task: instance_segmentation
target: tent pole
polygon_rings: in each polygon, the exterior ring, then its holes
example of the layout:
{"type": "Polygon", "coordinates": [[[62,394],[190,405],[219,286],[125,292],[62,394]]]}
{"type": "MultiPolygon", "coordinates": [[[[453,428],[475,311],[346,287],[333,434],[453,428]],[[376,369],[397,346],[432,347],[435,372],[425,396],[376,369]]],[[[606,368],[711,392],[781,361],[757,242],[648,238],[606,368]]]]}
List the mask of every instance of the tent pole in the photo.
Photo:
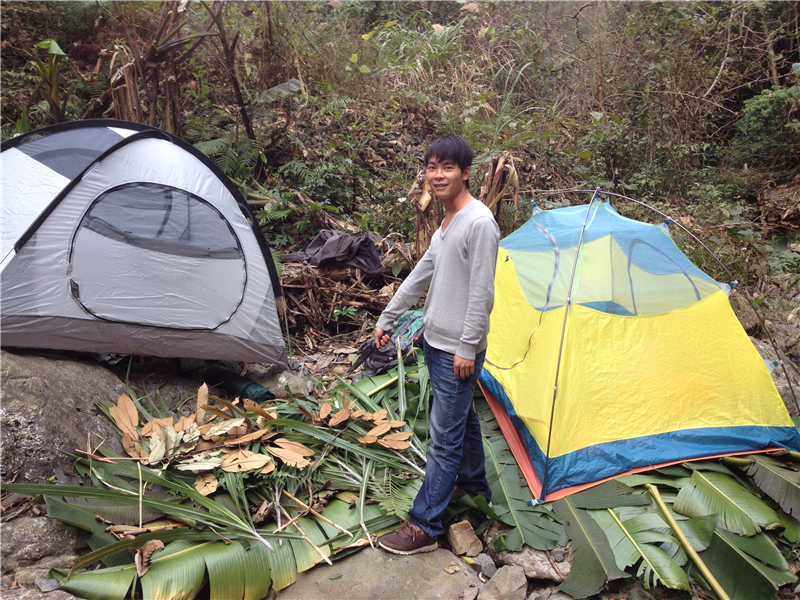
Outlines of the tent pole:
{"type": "Polygon", "coordinates": [[[599,186],[594,192],[587,209],[576,249],[576,253],[570,280],[565,306],[565,312],[563,321],[557,361],[555,379],[549,424],[548,436],[545,457],[540,502],[545,501],[547,488],[548,464],[552,435],[554,411],[558,388],[560,370],[567,318],[571,307],[573,286],[583,239],[589,216],[594,201],[600,189],[599,186]]]}
{"type": "MultiPolygon", "coordinates": [[[[734,276],[721,260],[694,234],[681,224],[677,222],[661,211],[642,201],[613,192],[604,191],[603,194],[630,201],[649,209],[675,225],[688,235],[710,255],[730,277],[732,286],[738,283],[734,276]]],[[[743,284],[741,288],[750,306],[753,310],[763,330],[767,334],[770,343],[778,358],[782,355],[761,314],[754,304],[751,295],[743,284]]],[[[798,414],[800,414],[800,403],[786,368],[785,361],[781,360],[781,367],[793,398],[798,414]]],[[[567,190],[546,194],[538,197],[528,204],[532,204],[541,199],[571,193],[592,193],[597,196],[599,188],[595,190],[567,190]]]]}

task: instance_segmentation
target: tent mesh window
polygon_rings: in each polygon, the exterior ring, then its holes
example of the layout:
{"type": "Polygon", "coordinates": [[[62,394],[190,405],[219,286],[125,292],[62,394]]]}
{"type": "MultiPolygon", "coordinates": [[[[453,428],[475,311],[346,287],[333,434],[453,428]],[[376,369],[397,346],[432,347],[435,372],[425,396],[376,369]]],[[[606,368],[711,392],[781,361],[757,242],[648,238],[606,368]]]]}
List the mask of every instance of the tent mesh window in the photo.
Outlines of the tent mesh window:
{"type": "Polygon", "coordinates": [[[82,307],[95,316],[109,320],[181,328],[214,328],[229,320],[242,301],[246,280],[244,254],[233,229],[218,210],[200,198],[178,188],[152,183],[130,183],[109,190],[95,200],[82,219],[72,242],[70,257],[72,294],[82,307]],[[225,290],[209,289],[208,281],[225,281],[225,290]],[[140,264],[163,265],[148,269],[149,275],[142,278],[140,264]]]}

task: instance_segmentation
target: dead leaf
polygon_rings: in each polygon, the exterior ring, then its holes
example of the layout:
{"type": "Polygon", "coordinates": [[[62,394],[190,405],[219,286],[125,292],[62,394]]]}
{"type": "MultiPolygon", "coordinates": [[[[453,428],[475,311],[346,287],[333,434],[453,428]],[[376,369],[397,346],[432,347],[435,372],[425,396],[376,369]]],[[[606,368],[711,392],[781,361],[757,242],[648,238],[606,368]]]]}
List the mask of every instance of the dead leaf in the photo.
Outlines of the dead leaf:
{"type": "Polygon", "coordinates": [[[346,397],[343,402],[343,404],[346,409],[351,411],[355,408],[356,404],[355,400],[348,400],[346,397]]]}
{"type": "Polygon", "coordinates": [[[213,473],[205,473],[197,476],[194,483],[195,488],[201,495],[207,496],[217,490],[218,485],[218,481],[216,477],[213,473]]]}
{"type": "Polygon", "coordinates": [[[387,415],[388,414],[386,409],[382,409],[372,414],[374,415],[373,416],[373,420],[382,420],[386,419],[387,415]]]}
{"type": "Polygon", "coordinates": [[[337,9],[342,7],[344,3],[340,0],[331,0],[326,4],[332,8],[337,9]]]}
{"type": "Polygon", "coordinates": [[[362,416],[361,415],[362,420],[368,421],[372,421],[374,417],[374,416],[372,413],[364,412],[362,416]]]}
{"type": "Polygon", "coordinates": [[[399,450],[407,449],[410,445],[408,441],[387,440],[383,439],[378,439],[378,443],[383,446],[389,448],[399,450]]]}
{"type": "Polygon", "coordinates": [[[181,416],[178,420],[174,427],[175,431],[183,431],[187,429],[189,425],[195,423],[194,414],[189,416],[181,416]]]}
{"type": "Polygon", "coordinates": [[[164,550],[164,544],[159,540],[149,540],[141,548],[132,549],[138,577],[141,577],[145,575],[151,566],[151,558],[154,552],[164,550]]]}
{"type": "Polygon", "coordinates": [[[317,360],[316,365],[317,370],[321,370],[325,369],[334,361],[335,357],[333,353],[326,353],[317,360]]]}
{"type": "Polygon", "coordinates": [[[450,565],[452,566],[443,567],[443,570],[447,573],[452,575],[459,571],[461,569],[457,566],[450,565]]]}
{"type": "MultiPolygon", "coordinates": [[[[257,510],[253,515],[252,520],[254,524],[262,522],[266,517],[272,508],[273,503],[268,503],[267,501],[263,501],[259,506],[257,510]]],[[[273,467],[274,470],[274,464],[273,467]]]]}
{"type": "Polygon", "coordinates": [[[180,439],[181,435],[170,426],[160,426],[151,436],[150,451],[147,463],[151,464],[159,462],[176,447],[180,439]]]}
{"type": "Polygon", "coordinates": [[[440,34],[444,31],[444,27],[442,25],[438,24],[434,24],[433,23],[432,28],[436,34],[440,34]]]}
{"type": "Polygon", "coordinates": [[[298,453],[291,450],[278,447],[266,447],[267,451],[279,458],[287,465],[296,467],[301,469],[311,464],[310,461],[298,453]]]}
{"type": "Polygon", "coordinates": [[[328,403],[325,403],[321,405],[320,410],[320,418],[323,419],[327,418],[330,413],[331,413],[332,409],[332,405],[328,403]]]}
{"type": "Polygon", "coordinates": [[[231,414],[224,411],[211,406],[206,404],[201,407],[202,411],[203,409],[206,413],[210,413],[225,420],[234,418],[231,414]]]}
{"type": "Polygon", "coordinates": [[[293,451],[302,456],[313,456],[315,453],[315,451],[297,442],[291,441],[284,438],[273,440],[273,443],[285,449],[293,451]]]}
{"type": "Polygon", "coordinates": [[[227,434],[232,428],[238,427],[244,423],[245,419],[244,417],[239,417],[237,418],[229,419],[213,425],[204,435],[205,438],[227,434]]]}
{"type": "Polygon", "coordinates": [[[204,383],[198,390],[196,404],[195,421],[198,425],[202,425],[205,419],[205,412],[202,407],[208,403],[208,386],[204,383]]]}
{"type": "Polygon", "coordinates": [[[245,444],[258,439],[267,434],[270,433],[273,435],[277,435],[277,432],[270,432],[266,429],[262,429],[224,442],[226,446],[241,444],[245,444]]]}
{"type": "Polygon", "coordinates": [[[144,458],[147,456],[145,455],[141,445],[138,441],[133,440],[128,433],[123,433],[122,438],[122,445],[125,450],[131,457],[136,458],[144,458]]]}
{"type": "Polygon", "coordinates": [[[361,409],[354,411],[351,415],[352,418],[358,418],[363,417],[361,416],[365,414],[365,411],[362,409],[361,409]]]}
{"type": "Polygon", "coordinates": [[[147,437],[153,435],[156,430],[162,426],[166,425],[167,426],[172,427],[173,423],[173,417],[165,417],[163,418],[156,418],[152,420],[145,424],[142,428],[142,436],[147,437]]]}
{"type": "Polygon", "coordinates": [[[480,8],[478,4],[473,2],[463,5],[461,8],[462,11],[468,11],[466,12],[476,13],[480,11],[480,8]]]}
{"type": "Polygon", "coordinates": [[[385,435],[382,439],[385,440],[394,440],[399,441],[406,440],[413,436],[413,432],[397,432],[385,435]]]}
{"type": "Polygon", "coordinates": [[[335,416],[330,419],[328,423],[329,426],[333,426],[337,425],[346,420],[350,417],[350,413],[347,409],[343,409],[338,411],[335,416]]]}
{"type": "Polygon", "coordinates": [[[379,436],[387,432],[391,429],[391,425],[387,422],[378,425],[367,432],[367,435],[379,436]]]}
{"type": "Polygon", "coordinates": [[[267,464],[260,472],[260,474],[268,474],[275,470],[275,465],[274,463],[271,459],[267,464]]]}
{"type": "Polygon", "coordinates": [[[332,350],[336,354],[352,354],[357,353],[357,348],[351,347],[342,347],[332,350]]]}
{"type": "Polygon", "coordinates": [[[270,418],[267,412],[261,408],[259,404],[249,399],[245,399],[243,402],[245,410],[253,413],[266,419],[270,418]]]}
{"type": "Polygon", "coordinates": [[[220,465],[221,470],[228,472],[240,472],[263,468],[271,460],[267,455],[254,453],[247,450],[239,450],[238,452],[227,456],[220,465]]]}
{"type": "Polygon", "coordinates": [[[218,467],[221,463],[223,459],[220,455],[221,451],[214,451],[193,456],[189,459],[183,461],[174,467],[179,470],[195,472],[208,471],[218,467]]]}
{"type": "Polygon", "coordinates": [[[377,436],[371,435],[366,435],[362,437],[357,439],[358,442],[364,444],[370,444],[375,442],[378,440],[377,436]]]}
{"type": "Polygon", "coordinates": [[[113,419],[116,425],[123,433],[127,433],[132,439],[138,439],[139,436],[136,430],[139,415],[135,405],[128,395],[123,394],[118,398],[118,403],[109,409],[109,413],[113,419]]]}
{"type": "Polygon", "coordinates": [[[304,416],[311,420],[314,420],[314,416],[307,410],[302,406],[298,405],[297,407],[304,416]]]}
{"type": "Polygon", "coordinates": [[[392,421],[388,421],[390,425],[391,428],[396,428],[405,425],[405,421],[395,420],[390,420],[392,421]]]}

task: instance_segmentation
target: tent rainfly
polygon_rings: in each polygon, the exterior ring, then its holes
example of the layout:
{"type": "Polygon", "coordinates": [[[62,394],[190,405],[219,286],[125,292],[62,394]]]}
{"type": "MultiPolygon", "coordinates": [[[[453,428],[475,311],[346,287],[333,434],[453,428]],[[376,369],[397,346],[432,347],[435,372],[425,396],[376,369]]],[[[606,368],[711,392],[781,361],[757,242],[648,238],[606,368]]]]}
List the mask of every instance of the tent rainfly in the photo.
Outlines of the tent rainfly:
{"type": "Polygon", "coordinates": [[[496,271],[495,296],[486,362],[480,378],[481,385],[534,495],[539,501],[554,500],[617,476],[684,461],[772,449],[800,450],[800,437],[771,378],[770,372],[736,318],[727,297],[728,287],[713,280],[683,256],[663,225],[648,224],[622,217],[608,204],[594,200],[591,204],[538,212],[525,225],[501,241],[496,271]]]}
{"type": "Polygon", "coordinates": [[[94,120],[61,124],[40,129],[4,142],[0,154],[2,209],[0,281],[2,342],[4,346],[278,363],[287,362],[276,306],[279,282],[266,240],[238,190],[207,157],[180,139],[153,127],[124,121],[94,120]]]}

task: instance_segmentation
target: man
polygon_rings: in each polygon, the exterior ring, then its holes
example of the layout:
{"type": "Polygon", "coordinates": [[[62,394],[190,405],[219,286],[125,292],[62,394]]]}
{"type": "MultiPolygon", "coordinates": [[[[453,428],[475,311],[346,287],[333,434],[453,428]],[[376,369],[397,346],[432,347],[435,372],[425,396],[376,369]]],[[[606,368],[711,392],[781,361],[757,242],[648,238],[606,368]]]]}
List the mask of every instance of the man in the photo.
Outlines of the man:
{"type": "Polygon", "coordinates": [[[473,153],[467,141],[456,135],[433,140],[425,155],[426,178],[445,207],[446,217],[432,238],[430,247],[383,312],[374,331],[375,343],[379,349],[388,343],[395,320],[416,303],[427,288],[428,293],[424,308],[424,357],[430,373],[433,393],[430,423],[431,441],[427,451],[426,476],[403,528],[381,539],[379,545],[389,552],[406,555],[432,551],[438,547],[435,538],[443,533],[441,518],[456,487],[473,496],[483,493],[489,501],[491,494],[486,477],[479,422],[472,402],[474,387],[483,364],[494,297],[494,276],[499,237],[499,229],[489,209],[469,193],[469,179],[473,153]]]}

